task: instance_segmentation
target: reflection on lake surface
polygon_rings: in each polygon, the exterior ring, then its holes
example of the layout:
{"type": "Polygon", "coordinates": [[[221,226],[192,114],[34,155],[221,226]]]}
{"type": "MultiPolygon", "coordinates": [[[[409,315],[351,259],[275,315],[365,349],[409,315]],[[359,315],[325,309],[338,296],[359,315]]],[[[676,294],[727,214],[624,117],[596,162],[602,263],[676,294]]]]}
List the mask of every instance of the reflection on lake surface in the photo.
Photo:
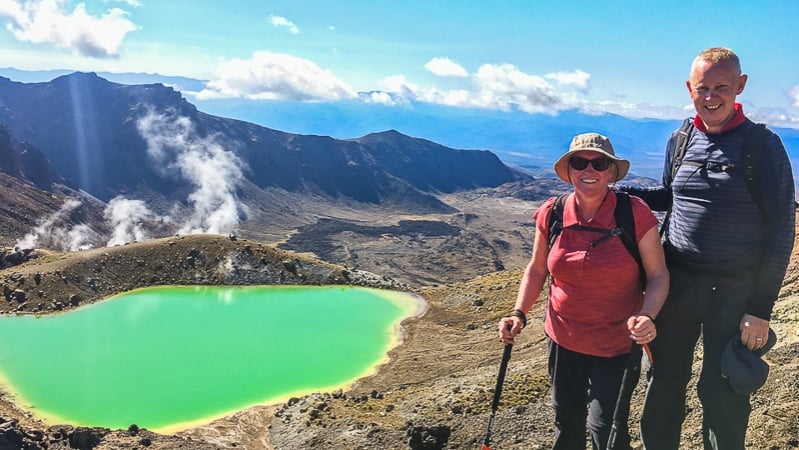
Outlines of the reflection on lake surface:
{"type": "Polygon", "coordinates": [[[400,321],[420,311],[420,298],[408,294],[355,287],[164,287],[136,290],[84,308],[57,315],[40,316],[0,316],[0,372],[5,388],[15,393],[19,402],[50,422],[125,429],[131,424],[155,430],[178,429],[190,423],[204,421],[257,404],[281,401],[290,396],[343,386],[375,369],[386,358],[387,351],[397,343],[400,321]]]}

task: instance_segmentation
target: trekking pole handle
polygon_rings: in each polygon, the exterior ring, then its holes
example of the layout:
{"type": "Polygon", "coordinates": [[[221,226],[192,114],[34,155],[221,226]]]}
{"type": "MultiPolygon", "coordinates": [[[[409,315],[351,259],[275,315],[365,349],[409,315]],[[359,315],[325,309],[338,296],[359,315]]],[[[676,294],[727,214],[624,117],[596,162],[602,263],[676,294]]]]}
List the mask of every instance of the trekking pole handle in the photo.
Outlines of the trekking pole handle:
{"type": "Polygon", "coordinates": [[[645,353],[650,364],[654,362],[651,350],[648,344],[646,343],[645,343],[641,345],[645,353]]]}

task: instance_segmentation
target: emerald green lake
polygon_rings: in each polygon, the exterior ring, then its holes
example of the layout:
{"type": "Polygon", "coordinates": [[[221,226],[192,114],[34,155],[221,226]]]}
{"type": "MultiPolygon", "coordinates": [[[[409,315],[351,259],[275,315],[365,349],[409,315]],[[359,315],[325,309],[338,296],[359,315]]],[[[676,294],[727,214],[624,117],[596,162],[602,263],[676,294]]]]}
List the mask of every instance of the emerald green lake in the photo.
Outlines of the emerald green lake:
{"type": "Polygon", "coordinates": [[[153,430],[181,429],[181,425],[203,422],[250,406],[284,401],[287,397],[342,387],[371,372],[387,359],[387,351],[399,343],[399,322],[421,311],[420,299],[410,294],[354,287],[263,287],[164,287],[136,290],[99,303],[61,314],[41,316],[0,316],[0,376],[5,389],[15,395],[17,402],[48,422],[126,429],[131,423],[153,430]]]}

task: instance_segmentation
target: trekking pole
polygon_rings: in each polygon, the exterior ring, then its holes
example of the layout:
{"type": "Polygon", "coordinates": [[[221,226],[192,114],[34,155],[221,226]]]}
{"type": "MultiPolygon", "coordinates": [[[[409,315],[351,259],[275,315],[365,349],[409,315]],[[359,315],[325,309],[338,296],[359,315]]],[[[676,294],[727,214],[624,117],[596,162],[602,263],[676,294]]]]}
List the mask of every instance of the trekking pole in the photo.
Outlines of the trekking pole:
{"type": "MultiPolygon", "coordinates": [[[[508,363],[510,359],[513,344],[505,344],[502,359],[500,364],[499,371],[492,401],[491,410],[486,433],[481,449],[482,450],[491,450],[490,444],[490,440],[493,422],[497,411],[508,363]]],[[[507,329],[510,330],[512,326],[508,325],[507,329]]]]}
{"type": "Polygon", "coordinates": [[[619,430],[624,426],[626,428],[629,417],[631,397],[639,380],[641,367],[642,353],[644,349],[651,364],[651,353],[647,344],[638,345],[633,343],[631,349],[623,375],[622,380],[613,414],[613,419],[607,446],[607,450],[612,450],[616,449],[616,441],[619,430]]]}

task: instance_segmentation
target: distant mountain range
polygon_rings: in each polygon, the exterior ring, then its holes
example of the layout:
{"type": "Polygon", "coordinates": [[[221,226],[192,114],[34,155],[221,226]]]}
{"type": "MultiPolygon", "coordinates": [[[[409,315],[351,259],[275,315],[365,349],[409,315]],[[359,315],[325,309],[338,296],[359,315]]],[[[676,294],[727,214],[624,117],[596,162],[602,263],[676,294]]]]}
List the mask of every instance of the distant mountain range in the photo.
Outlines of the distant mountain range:
{"type": "Polygon", "coordinates": [[[456,150],[427,140],[411,138],[392,130],[375,133],[356,139],[340,140],[323,136],[286,133],[243,121],[219,117],[201,112],[173,89],[160,84],[126,85],[110,82],[93,73],[74,73],[40,83],[19,83],[0,77],[0,123],[5,124],[13,138],[39,149],[58,174],[78,188],[106,202],[120,194],[133,195],[140,191],[154,191],[169,197],[187,198],[187,191],[203,186],[209,189],[234,189],[238,180],[245,180],[260,188],[276,188],[376,204],[397,197],[408,203],[408,199],[419,198],[417,204],[429,206],[438,203],[427,193],[446,193],[461,189],[492,187],[530,177],[506,166],[492,152],[456,150]]]}
{"type": "MultiPolygon", "coordinates": [[[[161,83],[182,91],[198,109],[208,114],[237,119],[295,134],[328,136],[339,139],[348,139],[388,130],[395,130],[405,135],[425,139],[452,148],[490,150],[507,164],[537,171],[550,171],[552,163],[565,149],[573,135],[587,131],[597,131],[610,137],[618,153],[632,162],[631,173],[659,179],[662,170],[664,147],[669,134],[679,126],[681,120],[631,119],[612,114],[589,115],[574,111],[565,111],[555,115],[456,108],[420,103],[390,106],[356,101],[328,103],[310,103],[236,99],[196,99],[190,95],[205,88],[205,80],[138,73],[99,73],[101,77],[120,84],[144,84],[161,83]]],[[[43,82],[72,72],[66,71],[22,71],[5,67],[0,74],[15,80],[43,82]]],[[[792,158],[795,173],[799,174],[799,129],[773,128],[780,135],[792,158]]]]}
{"type": "Polygon", "coordinates": [[[455,148],[490,150],[508,164],[535,170],[550,170],[555,159],[564,152],[573,136],[586,131],[595,131],[609,136],[619,154],[633,162],[633,173],[658,178],[663,164],[663,148],[670,132],[679,126],[680,121],[634,120],[615,115],[592,116],[574,111],[566,111],[555,115],[463,109],[416,103],[412,105],[386,106],[353,101],[331,103],[259,102],[238,99],[196,100],[198,108],[215,115],[237,118],[296,133],[312,133],[344,138],[361,135],[374,130],[395,129],[407,135],[424,138],[455,148]]]}
{"type": "Polygon", "coordinates": [[[242,233],[251,238],[269,241],[282,239],[299,227],[327,217],[373,220],[368,211],[386,217],[450,214],[458,211],[440,199],[439,195],[533,180],[529,173],[509,166],[488,150],[458,150],[424,139],[410,137],[390,129],[350,139],[288,133],[252,123],[203,113],[177,91],[160,83],[130,85],[111,82],[93,73],[75,72],[44,82],[20,83],[0,76],[0,195],[6,201],[0,219],[0,244],[23,248],[41,247],[70,250],[117,244],[174,234],[211,233],[215,234],[242,233]]]}
{"type": "MultiPolygon", "coordinates": [[[[84,198],[51,205],[44,196],[28,195],[39,200],[7,206],[0,241],[17,240],[31,228],[40,240],[53,235],[52,223],[64,223],[62,237],[70,241],[68,248],[129,242],[141,237],[200,232],[221,233],[242,229],[255,239],[280,240],[298,228],[325,218],[372,221],[368,211],[390,217],[454,213],[456,209],[442,200],[441,194],[507,185],[502,194],[530,200],[541,199],[566,186],[551,173],[551,165],[577,133],[591,130],[610,135],[618,154],[633,161],[629,182],[647,182],[634,176],[660,177],[665,139],[679,121],[632,120],[613,115],[591,116],[571,111],[556,116],[490,112],[417,105],[394,107],[360,103],[315,104],[221,100],[191,103],[183,93],[160,82],[129,84],[112,82],[94,73],[74,72],[46,81],[22,83],[0,76],[0,171],[52,194],[84,198]],[[275,127],[258,123],[275,122],[275,127]]],[[[799,148],[799,131],[781,129],[780,133],[792,156],[799,148]]],[[[127,74],[129,80],[158,80],[158,75],[127,74]]],[[[174,78],[168,81],[199,85],[197,80],[174,78]]],[[[7,181],[0,189],[17,189],[19,185],[7,181]]],[[[13,192],[3,192],[4,198],[13,198],[13,192]]]]}
{"type": "MultiPolygon", "coordinates": [[[[428,139],[454,148],[487,149],[498,155],[501,160],[511,165],[537,170],[550,170],[555,159],[564,152],[573,136],[588,131],[595,131],[609,136],[618,154],[631,161],[631,173],[659,179],[662,173],[665,144],[670,134],[680,126],[681,120],[632,119],[613,114],[589,115],[573,110],[561,112],[557,115],[465,109],[417,103],[404,106],[392,106],[369,104],[354,101],[333,103],[261,102],[239,99],[195,100],[196,105],[205,112],[226,117],[233,117],[296,133],[313,133],[343,138],[361,135],[372,130],[395,129],[407,135],[428,139]]],[[[799,178],[799,129],[771,128],[781,136],[792,160],[795,174],[799,178]]]]}

